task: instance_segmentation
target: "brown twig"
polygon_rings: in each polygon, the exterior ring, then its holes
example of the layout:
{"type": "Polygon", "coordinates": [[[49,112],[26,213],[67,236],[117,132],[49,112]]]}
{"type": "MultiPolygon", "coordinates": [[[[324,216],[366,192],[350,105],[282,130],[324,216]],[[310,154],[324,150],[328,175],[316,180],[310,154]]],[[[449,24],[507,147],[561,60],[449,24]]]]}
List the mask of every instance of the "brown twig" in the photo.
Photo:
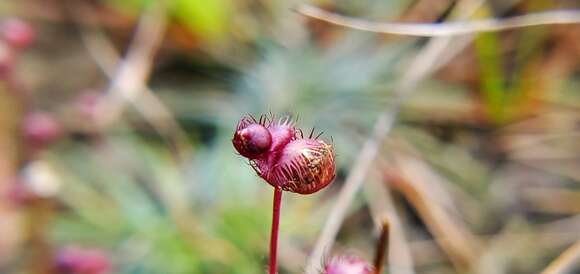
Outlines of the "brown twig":
{"type": "Polygon", "coordinates": [[[380,236],[377,242],[373,264],[374,268],[375,274],[381,274],[383,269],[385,256],[389,254],[389,243],[390,227],[389,223],[386,219],[383,223],[380,236]]]}

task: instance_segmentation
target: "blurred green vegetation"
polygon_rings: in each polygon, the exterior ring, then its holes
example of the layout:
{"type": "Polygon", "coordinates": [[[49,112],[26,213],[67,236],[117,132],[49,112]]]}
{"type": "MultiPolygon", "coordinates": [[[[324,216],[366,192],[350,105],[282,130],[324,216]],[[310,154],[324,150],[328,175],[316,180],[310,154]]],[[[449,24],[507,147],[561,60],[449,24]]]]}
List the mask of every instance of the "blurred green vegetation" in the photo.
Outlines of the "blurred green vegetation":
{"type": "MultiPolygon", "coordinates": [[[[98,23],[75,20],[71,13],[80,12],[68,1],[27,1],[0,2],[0,17],[16,16],[32,23],[39,37],[33,46],[22,53],[14,75],[31,94],[25,105],[3,113],[1,126],[2,169],[10,170],[0,180],[7,182],[31,161],[47,162],[59,190],[38,201],[0,211],[7,223],[0,233],[13,233],[19,242],[0,254],[0,273],[40,273],[31,267],[36,257],[35,218],[48,217],[48,223],[38,222],[41,240],[53,254],[62,246],[79,245],[103,249],[112,261],[114,273],[264,273],[266,265],[272,188],[256,176],[242,157],[236,155],[230,143],[235,124],[244,114],[292,114],[306,133],[312,127],[325,132],[322,138],[333,142],[337,153],[338,177],[328,189],[311,196],[285,194],[282,209],[280,273],[300,273],[326,219],[333,200],[377,117],[393,101],[393,86],[426,39],[386,36],[349,30],[307,19],[292,10],[299,2],[275,0],[213,1],[166,0],[168,24],[162,45],[155,56],[148,86],[173,115],[185,137],[185,147],[155,131],[135,105],[129,105],[122,118],[105,131],[94,127],[78,113],[80,94],[103,94],[110,82],[91,56],[81,35],[96,27],[118,52],[125,54],[143,10],[153,2],[141,0],[78,1],[90,11],[98,23]],[[23,112],[36,108],[53,114],[65,127],[64,137],[32,159],[26,155],[23,142],[14,126],[23,112]],[[38,207],[50,208],[44,216],[36,216],[38,207]],[[26,217],[11,219],[13,212],[26,217]]],[[[384,144],[370,180],[385,181],[382,173],[394,155],[412,155],[440,177],[453,209],[449,212],[486,244],[481,261],[475,262],[470,273],[536,273],[579,237],[580,191],[578,126],[580,121],[579,26],[541,26],[505,32],[476,34],[474,42],[422,84],[404,102],[395,127],[384,144]],[[495,240],[509,243],[503,248],[495,240]]],[[[418,273],[461,273],[434,241],[435,237],[413,204],[395,186],[388,187],[401,218],[418,273]]],[[[320,1],[316,4],[337,12],[378,20],[446,20],[433,5],[450,5],[452,1],[364,1],[320,1]]],[[[329,254],[352,250],[370,260],[375,239],[368,196],[359,194],[340,233],[336,250],[328,250],[329,254]]],[[[522,0],[501,12],[502,1],[491,1],[474,18],[501,17],[554,8],[580,8],[575,2],[522,0]]],[[[18,91],[6,83],[0,89],[0,102],[12,101],[18,91]]]]}

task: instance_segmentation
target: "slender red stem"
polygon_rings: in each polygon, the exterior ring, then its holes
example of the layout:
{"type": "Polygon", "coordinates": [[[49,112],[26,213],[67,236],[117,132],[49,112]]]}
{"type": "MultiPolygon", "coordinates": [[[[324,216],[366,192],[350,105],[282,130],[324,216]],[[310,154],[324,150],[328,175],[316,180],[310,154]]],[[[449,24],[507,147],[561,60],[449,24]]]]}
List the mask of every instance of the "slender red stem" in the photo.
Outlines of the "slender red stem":
{"type": "Polygon", "coordinates": [[[274,187],[273,209],[273,213],[271,230],[269,262],[269,274],[276,274],[277,254],[277,247],[279,226],[280,212],[281,201],[282,195],[282,189],[278,187],[274,187]]]}

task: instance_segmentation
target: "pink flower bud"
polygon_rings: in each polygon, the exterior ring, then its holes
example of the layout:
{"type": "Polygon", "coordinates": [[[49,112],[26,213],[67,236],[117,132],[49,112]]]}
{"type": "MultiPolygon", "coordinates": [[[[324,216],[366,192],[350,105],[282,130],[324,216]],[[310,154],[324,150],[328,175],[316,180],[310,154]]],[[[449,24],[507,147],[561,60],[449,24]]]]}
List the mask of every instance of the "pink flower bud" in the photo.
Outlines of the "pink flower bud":
{"type": "Polygon", "coordinates": [[[0,24],[0,30],[2,38],[12,47],[18,49],[22,49],[30,45],[34,40],[36,35],[33,29],[30,25],[23,21],[15,18],[11,18],[4,21],[0,24]]]}
{"type": "Polygon", "coordinates": [[[372,274],[372,267],[365,261],[357,257],[351,256],[339,256],[331,259],[325,266],[322,274],[372,274]]]}
{"type": "Polygon", "coordinates": [[[335,168],[333,146],[311,136],[308,138],[298,137],[296,132],[298,132],[288,118],[276,121],[272,118],[267,119],[263,116],[258,120],[251,118],[243,118],[239,123],[232,142],[237,151],[243,156],[250,159],[250,163],[260,177],[274,187],[279,187],[284,190],[302,194],[311,194],[327,186],[335,178],[335,168]]]}
{"type": "Polygon", "coordinates": [[[54,262],[55,266],[56,272],[60,274],[103,274],[111,272],[111,266],[109,260],[102,250],[92,249],[71,246],[59,250],[54,262]]]}
{"type": "Polygon", "coordinates": [[[22,126],[23,136],[29,143],[29,145],[33,146],[34,148],[38,148],[49,144],[57,139],[61,134],[61,127],[59,123],[50,114],[41,112],[34,112],[26,115],[23,122],[22,126]]]}

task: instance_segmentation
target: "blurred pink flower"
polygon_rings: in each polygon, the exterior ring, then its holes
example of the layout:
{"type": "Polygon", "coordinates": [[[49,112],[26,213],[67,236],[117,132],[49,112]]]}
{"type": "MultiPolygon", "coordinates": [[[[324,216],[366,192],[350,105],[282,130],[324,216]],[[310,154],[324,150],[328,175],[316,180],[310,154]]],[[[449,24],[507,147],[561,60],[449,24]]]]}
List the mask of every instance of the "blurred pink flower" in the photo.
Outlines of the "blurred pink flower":
{"type": "Polygon", "coordinates": [[[22,49],[29,46],[35,40],[36,36],[34,29],[27,23],[19,19],[15,18],[7,19],[0,23],[0,28],[1,38],[8,44],[12,47],[16,49],[22,49]]]}
{"type": "Polygon", "coordinates": [[[41,148],[55,141],[62,133],[62,129],[60,124],[51,114],[43,112],[31,112],[26,115],[22,123],[22,133],[24,138],[32,147],[36,149],[41,148]]]}
{"type": "Polygon", "coordinates": [[[372,267],[365,261],[357,257],[353,256],[338,256],[331,259],[325,266],[322,274],[372,274],[372,267]]]}
{"type": "Polygon", "coordinates": [[[111,269],[110,261],[102,250],[97,249],[83,248],[76,246],[70,246],[59,250],[54,262],[57,273],[62,274],[103,274],[110,273],[111,269]]]}

